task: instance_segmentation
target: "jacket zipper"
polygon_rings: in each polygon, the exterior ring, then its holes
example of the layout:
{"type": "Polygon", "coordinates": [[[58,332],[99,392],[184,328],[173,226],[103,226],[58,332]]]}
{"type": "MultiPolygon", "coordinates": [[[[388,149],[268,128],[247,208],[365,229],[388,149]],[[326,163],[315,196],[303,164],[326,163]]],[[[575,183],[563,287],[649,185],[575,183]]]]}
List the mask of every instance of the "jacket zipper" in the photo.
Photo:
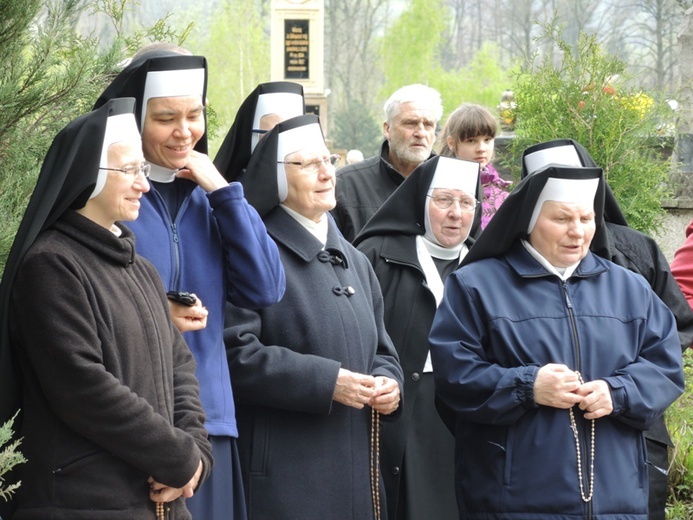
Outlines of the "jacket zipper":
{"type": "MultiPolygon", "coordinates": [[[[567,280],[562,280],[562,286],[570,321],[571,329],[573,337],[574,349],[576,365],[576,370],[582,374],[581,369],[581,357],[580,346],[575,319],[573,306],[568,293],[568,284],[567,280]]],[[[579,415],[580,421],[583,425],[581,433],[581,444],[585,447],[589,445],[589,440],[587,434],[587,428],[584,420],[581,415],[576,414],[576,420],[579,415]]],[[[585,464],[585,467],[589,467],[589,457],[586,449],[584,449],[582,455],[583,460],[580,462],[585,464]]],[[[592,520],[592,505],[591,501],[586,504],[587,510],[587,519],[592,520]]]]}

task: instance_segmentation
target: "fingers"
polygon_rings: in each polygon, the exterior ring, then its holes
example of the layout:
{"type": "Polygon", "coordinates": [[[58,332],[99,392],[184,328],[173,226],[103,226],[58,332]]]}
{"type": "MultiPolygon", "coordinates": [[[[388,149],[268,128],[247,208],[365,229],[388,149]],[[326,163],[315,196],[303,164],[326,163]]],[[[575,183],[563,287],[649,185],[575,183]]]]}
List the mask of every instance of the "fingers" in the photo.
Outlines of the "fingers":
{"type": "Polygon", "coordinates": [[[596,380],[583,384],[577,391],[578,395],[583,396],[579,405],[580,409],[585,410],[585,419],[597,419],[608,415],[613,412],[613,403],[608,385],[604,380],[596,380]]]}
{"type": "Polygon", "coordinates": [[[391,414],[399,407],[400,399],[400,391],[399,386],[395,380],[382,376],[376,376],[376,386],[374,394],[369,403],[372,408],[385,415],[391,414]]]}
{"type": "Polygon", "coordinates": [[[176,177],[184,178],[196,183],[208,193],[228,185],[228,183],[216,168],[210,158],[205,154],[200,153],[196,151],[192,151],[188,159],[188,164],[183,168],[176,172],[176,177]]]}
{"type": "Polygon", "coordinates": [[[375,378],[362,374],[355,373],[344,369],[340,369],[335,387],[334,400],[348,406],[360,409],[369,403],[374,394],[375,382],[375,378]]]}
{"type": "Polygon", "coordinates": [[[185,332],[204,329],[207,323],[208,311],[202,304],[199,298],[193,306],[189,306],[169,300],[169,307],[173,323],[180,332],[185,332]]]}
{"type": "Polygon", "coordinates": [[[535,402],[540,405],[548,406],[565,409],[569,408],[582,400],[582,396],[578,395],[576,392],[580,385],[579,375],[575,372],[564,365],[554,364],[547,364],[539,369],[535,380],[534,389],[535,402]]]}

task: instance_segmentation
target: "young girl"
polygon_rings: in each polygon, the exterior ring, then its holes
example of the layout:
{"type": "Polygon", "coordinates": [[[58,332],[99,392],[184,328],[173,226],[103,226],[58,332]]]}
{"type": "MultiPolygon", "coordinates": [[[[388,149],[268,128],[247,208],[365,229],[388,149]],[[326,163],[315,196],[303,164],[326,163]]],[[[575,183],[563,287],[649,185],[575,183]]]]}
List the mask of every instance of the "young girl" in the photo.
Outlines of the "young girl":
{"type": "Polygon", "coordinates": [[[488,109],[476,104],[464,103],[454,111],[450,115],[439,138],[438,150],[440,155],[473,161],[480,163],[480,172],[484,198],[482,202],[482,212],[481,229],[485,228],[508,194],[507,188],[512,183],[502,179],[490,163],[493,156],[494,146],[494,140],[498,127],[496,119],[488,109]]]}

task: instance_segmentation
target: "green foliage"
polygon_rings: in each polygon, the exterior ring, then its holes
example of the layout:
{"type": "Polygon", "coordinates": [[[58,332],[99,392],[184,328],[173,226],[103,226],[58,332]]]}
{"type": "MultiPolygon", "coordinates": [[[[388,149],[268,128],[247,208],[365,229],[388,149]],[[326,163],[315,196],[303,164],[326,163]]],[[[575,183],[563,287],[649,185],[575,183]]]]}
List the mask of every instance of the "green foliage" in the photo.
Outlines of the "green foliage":
{"type": "Polygon", "coordinates": [[[457,70],[442,72],[430,84],[441,93],[446,114],[451,112],[464,102],[476,103],[485,106],[493,111],[500,101],[502,92],[510,85],[511,79],[507,71],[500,67],[500,51],[496,44],[487,43],[479,50],[467,65],[457,70]]]}
{"type": "Polygon", "coordinates": [[[344,110],[333,113],[334,122],[332,133],[333,147],[339,149],[360,149],[366,158],[378,153],[383,140],[382,123],[368,111],[367,107],[353,98],[344,110]]]}
{"type": "Polygon", "coordinates": [[[12,441],[13,435],[13,424],[17,414],[0,427],[0,447],[3,451],[0,451],[0,498],[8,501],[12,495],[21,484],[21,482],[17,482],[10,484],[6,484],[5,479],[5,475],[17,465],[26,462],[25,458],[18,448],[22,439],[12,441]]]}
{"type": "Polygon", "coordinates": [[[154,26],[125,34],[123,22],[128,0],[9,0],[3,4],[0,26],[0,62],[3,72],[0,79],[0,274],[3,270],[17,228],[32,191],[45,154],[54,137],[69,121],[90,110],[98,96],[102,92],[119,69],[118,64],[144,42],[162,40],[181,43],[187,32],[175,33],[161,21],[154,26]],[[79,17],[84,14],[96,15],[101,13],[108,16],[117,35],[111,46],[101,47],[97,37],[80,35],[75,28],[79,17]]]}
{"type": "MultiPolygon", "coordinates": [[[[693,518],[693,392],[689,386],[683,396],[668,409],[666,415],[667,424],[674,446],[670,454],[669,483],[669,496],[666,513],[667,519],[673,519],[693,518]]],[[[686,381],[691,381],[693,377],[693,360],[687,350],[684,356],[684,373],[686,381]]]]}
{"type": "Polygon", "coordinates": [[[528,58],[516,74],[516,81],[512,88],[515,94],[517,122],[512,164],[518,174],[521,151],[532,144],[558,138],[572,138],[585,146],[604,173],[630,225],[646,233],[654,232],[664,216],[660,201],[669,193],[666,184],[671,164],[657,154],[658,130],[664,121],[671,117],[671,110],[655,93],[648,95],[626,86],[625,65],[620,59],[605,52],[594,37],[581,33],[575,49],[562,38],[561,29],[549,24],[542,24],[544,48],[550,50],[540,61],[534,56],[528,58]],[[554,56],[561,60],[555,65],[554,56]]]}
{"type": "Polygon", "coordinates": [[[238,108],[243,101],[259,83],[270,81],[270,41],[265,28],[266,20],[262,18],[254,3],[241,0],[232,0],[223,3],[215,12],[208,29],[203,34],[193,31],[189,39],[189,47],[194,53],[206,56],[210,71],[208,83],[208,97],[210,105],[214,110],[219,131],[214,133],[215,127],[210,124],[210,155],[213,157],[223,140],[235,117],[238,108]]]}
{"type": "Polygon", "coordinates": [[[385,83],[382,90],[384,100],[397,89],[407,84],[418,83],[430,85],[432,80],[440,74],[440,49],[446,21],[446,15],[449,9],[442,0],[411,0],[408,7],[388,29],[379,43],[379,53],[382,58],[385,83]]]}

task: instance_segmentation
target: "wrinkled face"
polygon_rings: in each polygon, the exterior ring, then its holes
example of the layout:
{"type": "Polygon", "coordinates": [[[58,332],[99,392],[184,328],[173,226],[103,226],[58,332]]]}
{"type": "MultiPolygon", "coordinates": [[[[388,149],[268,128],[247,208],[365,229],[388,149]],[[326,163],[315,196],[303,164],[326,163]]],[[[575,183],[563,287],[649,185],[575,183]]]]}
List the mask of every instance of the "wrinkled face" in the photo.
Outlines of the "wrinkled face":
{"type": "Polygon", "coordinates": [[[481,168],[485,167],[491,160],[493,156],[494,146],[494,136],[479,136],[455,142],[452,136],[448,136],[447,141],[450,148],[453,152],[456,158],[472,161],[480,163],[481,168]]]}
{"type": "MultiPolygon", "coordinates": [[[[110,229],[116,221],[132,221],[138,217],[140,206],[140,199],[150,188],[148,181],[142,173],[136,170],[132,173],[108,170],[106,182],[102,191],[95,197],[87,202],[83,214],[104,227],[110,229]]],[[[108,149],[108,168],[123,169],[140,166],[144,161],[140,140],[114,143],[108,149]]]]}
{"type": "Polygon", "coordinates": [[[399,161],[418,164],[429,158],[435,139],[435,133],[437,121],[434,112],[423,104],[415,102],[408,102],[400,104],[400,109],[393,121],[384,123],[385,138],[389,141],[390,153],[395,155],[399,161]]]}
{"type": "MultiPolygon", "coordinates": [[[[454,247],[462,243],[468,237],[470,228],[474,217],[474,212],[462,212],[460,202],[456,199],[449,208],[445,209],[440,208],[435,204],[433,199],[428,198],[428,209],[431,228],[431,232],[442,246],[447,248],[454,247]]],[[[439,197],[446,196],[461,200],[475,198],[460,190],[438,188],[433,190],[431,197],[439,197]]]]}
{"type": "Polygon", "coordinates": [[[529,243],[545,258],[555,267],[568,267],[577,263],[586,256],[596,230],[594,211],[592,207],[582,206],[575,204],[552,201],[545,201],[533,229],[529,236],[529,243]]]}
{"type": "Polygon", "coordinates": [[[301,166],[293,164],[284,164],[287,176],[288,194],[284,204],[305,217],[316,222],[320,221],[323,215],[334,208],[336,204],[335,191],[335,167],[329,161],[330,154],[327,148],[310,150],[303,150],[286,155],[284,160],[288,162],[299,162],[305,165],[316,161],[320,164],[318,170],[312,173],[305,173],[301,166]]]}
{"type": "Polygon", "coordinates": [[[204,107],[200,97],[194,96],[182,96],[180,97],[170,97],[152,98],[148,100],[142,136],[144,154],[146,159],[151,163],[174,170],[186,166],[191,151],[205,133],[204,107]]]}

